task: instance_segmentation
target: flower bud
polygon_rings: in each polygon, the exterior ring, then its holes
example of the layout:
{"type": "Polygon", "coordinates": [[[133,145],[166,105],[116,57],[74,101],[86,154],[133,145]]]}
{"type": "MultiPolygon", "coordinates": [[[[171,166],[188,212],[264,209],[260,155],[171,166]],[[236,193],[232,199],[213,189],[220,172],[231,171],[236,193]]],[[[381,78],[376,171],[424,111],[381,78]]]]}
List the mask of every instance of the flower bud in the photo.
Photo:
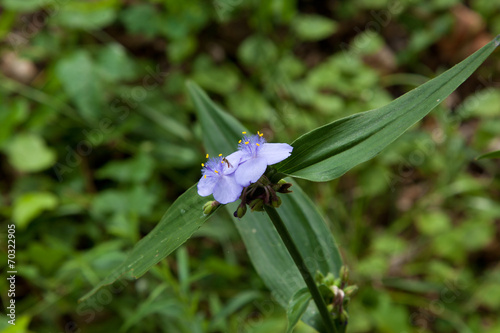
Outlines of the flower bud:
{"type": "MultiPolygon", "coordinates": [[[[280,184],[279,189],[278,187],[277,192],[282,193],[290,193],[293,192],[288,189],[293,185],[291,183],[287,183],[285,182],[284,184],[280,184]]],[[[279,185],[279,182],[278,183],[279,185]]]]}
{"type": "Polygon", "coordinates": [[[249,204],[250,207],[252,211],[262,211],[264,210],[263,206],[264,204],[262,199],[253,199],[249,204]]]}
{"type": "Polygon", "coordinates": [[[347,311],[344,309],[343,308],[341,315],[340,313],[340,318],[339,318],[341,323],[345,325],[346,324],[347,324],[349,317],[347,311]]]}
{"type": "Polygon", "coordinates": [[[346,296],[352,296],[358,289],[357,285],[350,285],[352,286],[347,286],[349,287],[344,288],[344,292],[346,296]]]}
{"type": "Polygon", "coordinates": [[[276,196],[272,199],[271,203],[274,208],[279,208],[282,203],[282,199],[277,196],[276,196]]]}
{"type": "Polygon", "coordinates": [[[328,272],[328,273],[324,280],[324,284],[328,286],[333,286],[335,283],[335,279],[334,275],[330,272],[328,272]]]}
{"type": "Polygon", "coordinates": [[[247,209],[246,204],[240,204],[237,209],[234,213],[234,217],[241,218],[246,214],[247,209]]]}
{"type": "Polygon", "coordinates": [[[341,281],[342,286],[347,284],[349,275],[349,271],[347,267],[348,266],[343,265],[340,270],[339,277],[340,275],[341,281]]]}
{"type": "Polygon", "coordinates": [[[215,201],[209,201],[204,204],[203,209],[204,214],[207,215],[211,214],[215,209],[215,208],[219,206],[220,203],[214,200],[215,201]]]}

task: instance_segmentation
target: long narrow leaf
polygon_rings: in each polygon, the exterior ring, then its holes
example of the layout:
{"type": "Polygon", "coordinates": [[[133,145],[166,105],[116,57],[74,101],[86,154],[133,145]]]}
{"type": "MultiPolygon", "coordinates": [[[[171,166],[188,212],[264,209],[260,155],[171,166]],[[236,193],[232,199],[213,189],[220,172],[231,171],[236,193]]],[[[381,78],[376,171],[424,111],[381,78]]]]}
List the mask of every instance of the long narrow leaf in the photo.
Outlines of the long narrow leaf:
{"type": "Polygon", "coordinates": [[[335,121],[305,134],[292,143],[294,149],[292,155],[277,166],[278,171],[289,175],[314,181],[327,181],[337,178],[355,166],[372,158],[379,153],[414,124],[426,115],[449,95],[477,69],[500,43],[500,35],[494,40],[463,61],[444,73],[411,91],[387,105],[377,109],[361,113],[335,121]]]}
{"type": "MultiPolygon", "coordinates": [[[[256,270],[267,286],[272,292],[274,299],[286,308],[293,295],[306,286],[300,273],[294,263],[280,237],[267,215],[257,212],[248,212],[241,220],[235,220],[235,224],[245,244],[250,258],[256,270]]],[[[324,274],[331,272],[337,275],[342,262],[339,252],[332,235],[325,222],[311,201],[295,182],[292,188],[294,193],[281,195],[282,205],[278,210],[307,264],[308,268],[313,274],[318,270],[324,274]]],[[[207,151],[223,151],[229,153],[235,150],[242,131],[247,131],[239,122],[213,103],[205,93],[194,84],[190,82],[188,89],[195,104],[204,135],[207,151]],[[227,133],[222,136],[217,132],[227,133]],[[218,132],[212,131],[215,126],[218,132]]],[[[317,311],[315,304],[311,303],[307,309],[303,320],[315,328],[321,328],[321,322],[315,323],[317,311]]],[[[226,206],[231,215],[236,209],[237,202],[226,206]]]]}

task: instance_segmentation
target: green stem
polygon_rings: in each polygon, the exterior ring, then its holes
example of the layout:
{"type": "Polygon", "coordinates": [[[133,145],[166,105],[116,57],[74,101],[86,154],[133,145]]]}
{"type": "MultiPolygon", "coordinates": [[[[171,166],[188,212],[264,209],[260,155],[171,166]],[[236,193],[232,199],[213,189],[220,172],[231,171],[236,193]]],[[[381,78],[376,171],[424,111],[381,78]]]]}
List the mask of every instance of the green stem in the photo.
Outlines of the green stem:
{"type": "Polygon", "coordinates": [[[328,310],[325,302],[319,290],[300,253],[285,225],[278,213],[273,207],[264,204],[265,211],[269,216],[282,240],[295,263],[305,282],[322,318],[325,326],[328,333],[337,333],[337,329],[333,323],[332,318],[328,310]]]}

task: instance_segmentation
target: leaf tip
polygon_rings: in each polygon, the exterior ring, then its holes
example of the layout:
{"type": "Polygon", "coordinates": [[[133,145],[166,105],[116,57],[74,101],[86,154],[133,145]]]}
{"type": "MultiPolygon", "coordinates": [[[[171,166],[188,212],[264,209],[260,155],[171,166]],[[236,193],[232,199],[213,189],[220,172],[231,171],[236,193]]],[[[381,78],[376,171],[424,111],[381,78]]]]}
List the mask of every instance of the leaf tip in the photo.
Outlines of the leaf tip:
{"type": "Polygon", "coordinates": [[[495,40],[495,47],[498,47],[500,44],[500,34],[496,36],[494,40],[495,40]]]}

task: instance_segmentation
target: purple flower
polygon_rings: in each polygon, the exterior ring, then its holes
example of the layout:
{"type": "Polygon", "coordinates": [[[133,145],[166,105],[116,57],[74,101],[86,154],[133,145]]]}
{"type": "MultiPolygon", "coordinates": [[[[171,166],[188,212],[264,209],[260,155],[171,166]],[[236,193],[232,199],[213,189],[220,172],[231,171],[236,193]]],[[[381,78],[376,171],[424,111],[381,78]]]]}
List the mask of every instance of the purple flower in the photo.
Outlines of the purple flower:
{"type": "Polygon", "coordinates": [[[245,187],[257,181],[264,173],[268,165],[272,165],[281,161],[289,157],[294,147],[284,143],[267,143],[263,136],[263,134],[258,132],[258,135],[248,136],[243,131],[244,137],[239,143],[239,150],[232,155],[238,154],[240,159],[238,167],[235,172],[235,176],[237,183],[245,187]]]}
{"type": "Polygon", "coordinates": [[[235,172],[241,159],[238,152],[230,155],[224,158],[220,155],[216,158],[210,158],[204,165],[202,162],[202,176],[197,186],[198,188],[198,194],[201,196],[206,196],[213,194],[215,200],[222,204],[225,204],[236,201],[240,197],[243,187],[243,186],[235,181],[235,172]]]}

